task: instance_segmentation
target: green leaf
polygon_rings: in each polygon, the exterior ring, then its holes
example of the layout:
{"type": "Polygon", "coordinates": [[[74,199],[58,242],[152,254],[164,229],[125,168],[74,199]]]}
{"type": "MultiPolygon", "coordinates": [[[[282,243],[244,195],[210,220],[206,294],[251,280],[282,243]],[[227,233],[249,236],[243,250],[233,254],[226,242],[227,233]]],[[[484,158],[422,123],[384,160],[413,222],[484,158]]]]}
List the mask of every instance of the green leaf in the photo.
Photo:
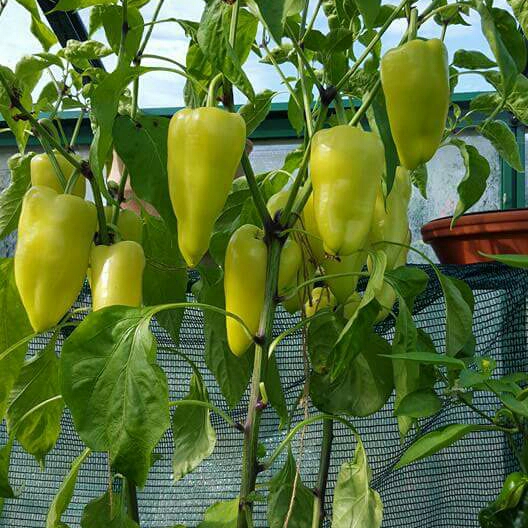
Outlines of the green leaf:
{"type": "Polygon", "coordinates": [[[486,38],[499,67],[501,74],[503,86],[503,90],[505,94],[509,94],[513,88],[516,80],[516,77],[519,72],[516,62],[512,57],[509,50],[505,44],[497,27],[492,13],[483,0],[475,0],[476,8],[480,15],[481,19],[481,28],[483,33],[486,38]]]}
{"type": "MultiPolygon", "coordinates": [[[[122,16],[123,10],[122,6],[116,5],[109,5],[102,8],[101,16],[104,29],[107,40],[114,53],[119,54],[122,35],[122,16]]],[[[126,37],[124,52],[124,56],[130,62],[135,56],[139,49],[141,43],[144,27],[144,21],[139,9],[129,6],[127,11],[129,30],[126,37]]]]}
{"type": "Polygon", "coordinates": [[[116,119],[113,129],[114,146],[117,152],[130,172],[131,184],[134,191],[139,198],[151,204],[163,218],[172,231],[175,231],[175,219],[168,191],[167,160],[167,143],[169,120],[161,117],[143,115],[138,115],[134,121],[128,116],[120,116],[116,119]]]}
{"type": "MultiPolygon", "coordinates": [[[[188,277],[186,267],[179,251],[176,235],[170,231],[165,222],[160,218],[144,213],[143,244],[146,260],[146,264],[143,276],[143,297],[145,305],[150,306],[181,302],[186,300],[187,283],[188,277]]],[[[156,320],[169,334],[174,342],[178,344],[180,328],[183,317],[183,310],[164,310],[156,315],[156,320]]]]}
{"type": "Polygon", "coordinates": [[[492,68],[497,66],[495,62],[491,60],[483,53],[479,51],[459,49],[455,53],[453,60],[453,65],[457,67],[472,70],[487,69],[492,68]]]}
{"type": "Polygon", "coordinates": [[[127,66],[118,66],[118,69],[106,76],[95,88],[91,97],[92,112],[91,115],[92,127],[94,130],[94,137],[90,149],[90,164],[93,172],[98,181],[101,190],[107,189],[103,178],[103,170],[106,159],[112,145],[112,131],[115,119],[117,115],[120,99],[124,90],[136,75],[139,75],[139,70],[130,68],[127,66]]]}
{"type": "Polygon", "coordinates": [[[358,439],[353,461],[343,463],[339,471],[334,494],[332,520],[332,528],[380,528],[383,517],[383,505],[379,494],[370,487],[370,471],[363,443],[358,439]]]}
{"type": "Polygon", "coordinates": [[[103,496],[88,503],[85,508],[81,520],[81,528],[139,528],[139,525],[129,517],[123,504],[121,495],[116,493],[112,493],[112,498],[107,491],[103,496]]]}
{"type": "MultiPolygon", "coordinates": [[[[204,407],[190,405],[177,407],[173,414],[172,421],[172,427],[174,443],[174,449],[172,465],[173,471],[173,477],[176,482],[192,471],[206,458],[212,454],[216,443],[216,434],[210,420],[210,410],[204,407]]],[[[190,393],[185,399],[209,402],[207,391],[202,380],[193,374],[190,384],[190,393]]]]}
{"type": "Polygon", "coordinates": [[[59,0],[59,1],[52,11],[69,11],[83,9],[89,7],[100,5],[107,5],[115,3],[115,0],[59,0]]]}
{"type": "MultiPolygon", "coordinates": [[[[386,273],[385,278],[397,293],[399,302],[399,310],[396,322],[396,331],[392,345],[392,353],[394,377],[394,383],[396,391],[395,402],[395,408],[410,393],[423,388],[428,388],[432,383],[430,373],[420,365],[398,359],[399,355],[406,358],[420,347],[430,350],[434,348],[427,335],[416,328],[412,315],[415,298],[424,291],[428,281],[428,277],[422,270],[405,267],[400,267],[386,273]]],[[[414,424],[414,418],[401,415],[397,417],[401,439],[405,437],[414,424]]]]}
{"type": "Polygon", "coordinates": [[[61,485],[50,506],[46,521],[46,528],[60,528],[64,525],[61,520],[62,516],[68,507],[72,499],[79,471],[81,466],[91,453],[91,452],[87,447],[79,457],[74,460],[69,471],[61,485]]]}
{"type": "Polygon", "coordinates": [[[420,438],[407,449],[395,466],[396,470],[414,462],[432,455],[448,447],[472,432],[491,431],[499,430],[493,426],[466,424],[452,424],[429,433],[420,438]]]}
{"type": "Polygon", "coordinates": [[[112,54],[112,50],[102,43],[94,40],[80,41],[71,39],[67,41],[66,46],[59,51],[59,55],[71,62],[83,61],[106,57],[112,54]]]}
{"type": "Polygon", "coordinates": [[[249,102],[240,108],[239,112],[246,122],[246,132],[248,136],[254,132],[261,124],[265,120],[271,109],[271,104],[273,99],[278,93],[271,90],[266,90],[256,95],[254,100],[249,102]]]}
{"type": "MultiPolygon", "coordinates": [[[[358,340],[354,339],[351,346],[359,348],[349,365],[332,380],[330,369],[334,356],[333,344],[344,325],[335,314],[329,313],[313,321],[308,328],[307,344],[313,371],[310,380],[310,395],[314,405],[323,412],[338,414],[343,413],[353,416],[367,416],[376,412],[386,403],[393,390],[393,376],[391,360],[383,356],[390,354],[390,345],[380,336],[373,332],[370,324],[358,340]]],[[[377,308],[373,311],[377,313],[377,308]]]]}
{"type": "Polygon", "coordinates": [[[268,498],[267,519],[269,528],[283,528],[291,503],[293,494],[295,493],[288,524],[289,528],[304,528],[311,525],[314,496],[313,492],[303,484],[299,475],[295,483],[295,479],[297,472],[297,466],[290,449],[284,466],[271,480],[268,498]]]}
{"type": "Polygon", "coordinates": [[[206,510],[204,517],[204,521],[199,524],[197,528],[236,528],[239,511],[239,498],[237,497],[229,501],[215,503],[206,510]]]}
{"type": "MultiPolygon", "coordinates": [[[[304,112],[302,104],[303,99],[302,90],[302,85],[301,81],[297,81],[293,91],[295,95],[295,99],[291,93],[290,95],[287,110],[288,120],[298,136],[300,136],[305,126],[304,117],[304,112]]],[[[311,84],[308,81],[307,84],[311,84]]]]}
{"type": "Polygon", "coordinates": [[[379,14],[381,5],[381,0],[355,0],[357,7],[363,18],[365,25],[369,28],[373,27],[379,14]]]}
{"type": "MultiPolygon", "coordinates": [[[[0,114],[3,118],[15,137],[20,153],[24,152],[29,136],[30,124],[27,120],[17,119],[19,113],[18,109],[13,106],[10,98],[2,83],[0,83],[0,114]]],[[[17,91],[20,95],[20,102],[28,109],[32,107],[32,103],[31,94],[27,87],[18,80],[13,72],[8,68],[0,65],[0,77],[13,91],[17,91]]]]}
{"type": "Polygon", "coordinates": [[[491,142],[499,154],[511,167],[520,172],[524,171],[523,163],[520,157],[519,148],[514,134],[508,125],[503,121],[496,120],[496,121],[487,122],[485,125],[480,125],[476,130],[491,142]]]}
{"type": "MultiPolygon", "coordinates": [[[[32,333],[32,330],[15,284],[13,266],[13,259],[0,259],[0,313],[2,313],[2,325],[0,325],[0,353],[32,333]]],[[[4,417],[10,393],[21,371],[28,346],[23,344],[0,361],[0,369],[2,380],[0,387],[0,423],[4,417]]]]}
{"type": "Polygon", "coordinates": [[[401,354],[394,353],[390,356],[394,359],[416,362],[429,365],[448,366],[461,369],[465,367],[465,363],[461,360],[448,356],[436,353],[426,352],[409,352],[401,354]]]}
{"type": "Polygon", "coordinates": [[[9,432],[14,435],[25,451],[34,456],[43,468],[45,456],[55,445],[61,430],[61,420],[64,404],[62,400],[57,400],[42,406],[38,410],[32,411],[35,407],[60,394],[60,387],[59,360],[56,353],[56,336],[53,336],[47,346],[28,361],[24,363],[10,396],[6,417],[9,432]]]}
{"type": "Polygon", "coordinates": [[[473,293],[467,284],[460,280],[439,273],[439,280],[444,294],[446,310],[446,354],[453,357],[459,354],[473,337],[472,326],[474,303],[473,293]]]}
{"type": "Polygon", "coordinates": [[[17,227],[22,205],[23,198],[30,185],[30,163],[34,153],[25,155],[19,154],[13,155],[8,161],[8,166],[11,173],[11,183],[0,195],[0,239],[4,238],[14,231],[17,227]]]}
{"type": "Polygon", "coordinates": [[[525,37],[528,37],[528,4],[527,0],[508,0],[509,5],[511,6],[514,14],[522,29],[524,33],[525,37]]]}
{"type": "Polygon", "coordinates": [[[16,0],[16,2],[26,9],[31,15],[31,24],[30,28],[33,35],[39,40],[45,51],[48,51],[53,45],[57,43],[57,38],[52,30],[42,21],[36,0],[16,0]]]}
{"type": "Polygon", "coordinates": [[[372,103],[372,109],[374,120],[371,124],[378,133],[382,140],[385,150],[385,161],[386,167],[384,176],[388,195],[392,188],[395,176],[396,170],[399,164],[399,158],[390,127],[386,106],[385,98],[382,90],[378,90],[377,94],[372,103]]]}
{"type": "Polygon", "coordinates": [[[278,368],[276,355],[274,354],[269,360],[267,368],[266,377],[264,381],[270,404],[275,410],[280,418],[279,428],[281,428],[288,422],[289,416],[288,409],[283,388],[282,386],[279,368],[278,368]]]}
{"type": "Polygon", "coordinates": [[[470,110],[473,110],[486,113],[492,113],[498,106],[502,104],[502,100],[500,94],[493,92],[491,93],[486,93],[480,94],[473,98],[470,103],[470,110]]]}
{"type": "Polygon", "coordinates": [[[486,188],[487,182],[490,172],[490,167],[486,158],[481,155],[476,147],[472,146],[457,138],[451,138],[450,143],[458,148],[462,157],[466,171],[464,176],[457,188],[459,199],[453,216],[452,225],[455,225],[457,219],[462,215],[481,198],[486,188]]]}
{"type": "Polygon", "coordinates": [[[238,88],[250,99],[254,99],[255,95],[250,82],[242,68],[242,64],[236,52],[229,43],[229,39],[228,30],[224,21],[225,16],[230,18],[232,7],[221,0],[214,0],[207,4],[204,10],[197,35],[197,41],[204,55],[210,63],[220,71],[238,88]]]}
{"type": "Polygon", "coordinates": [[[46,53],[44,54],[28,55],[24,55],[17,63],[15,70],[15,74],[20,83],[24,84],[31,93],[40,79],[43,71],[44,70],[52,65],[57,65],[57,61],[62,68],[62,62],[54,55],[46,53]]]}
{"type": "Polygon", "coordinates": [[[497,8],[493,8],[491,11],[497,30],[506,48],[516,64],[518,72],[523,72],[526,66],[527,56],[527,50],[524,37],[518,29],[518,25],[514,17],[506,10],[497,8]]]}
{"type": "Polygon", "coordinates": [[[395,411],[395,416],[408,416],[412,418],[423,418],[432,416],[442,409],[442,402],[436,393],[433,389],[423,389],[408,394],[401,400],[395,411]]]}
{"type": "Polygon", "coordinates": [[[426,164],[422,164],[415,169],[410,173],[410,177],[413,184],[420,192],[424,199],[427,199],[427,189],[428,173],[426,164]]]}
{"type": "MultiPolygon", "coordinates": [[[[234,408],[240,401],[247,388],[252,369],[251,354],[246,354],[241,357],[237,357],[231,353],[227,341],[225,318],[222,314],[212,312],[208,310],[204,312],[205,352],[205,359],[207,367],[213,374],[230,409],[234,408]]],[[[215,281],[209,281],[201,274],[200,288],[197,297],[197,301],[225,309],[223,282],[221,277],[215,281]]]]}
{"type": "MultiPolygon", "coordinates": [[[[7,498],[15,498],[16,495],[11,486],[9,482],[9,473],[10,459],[14,440],[12,436],[6,445],[0,448],[0,500],[7,498]]],[[[0,508],[0,519],[1,517],[1,506],[0,508]]]]}
{"type": "Polygon", "coordinates": [[[116,470],[129,478],[139,486],[143,486],[150,468],[152,451],[169,426],[168,389],[165,375],[156,363],[156,346],[154,338],[149,329],[149,324],[154,310],[147,308],[132,308],[119,306],[103,309],[89,314],[64,343],[61,357],[63,394],[66,403],[70,409],[77,432],[87,446],[96,451],[109,451],[112,465],[116,470]]]}
{"type": "Polygon", "coordinates": [[[494,255],[483,253],[479,253],[483,256],[490,259],[495,260],[502,263],[512,267],[520,268],[524,269],[528,268],[528,255],[509,254],[499,255],[494,255]]]}
{"type": "Polygon", "coordinates": [[[518,415],[524,418],[528,418],[528,406],[527,402],[518,400],[510,393],[503,393],[498,395],[501,401],[509,410],[518,415]]]}
{"type": "Polygon", "coordinates": [[[265,0],[253,0],[261,14],[263,20],[270,34],[276,42],[280,45],[284,32],[284,28],[289,9],[292,3],[292,0],[276,0],[272,2],[265,0]]]}

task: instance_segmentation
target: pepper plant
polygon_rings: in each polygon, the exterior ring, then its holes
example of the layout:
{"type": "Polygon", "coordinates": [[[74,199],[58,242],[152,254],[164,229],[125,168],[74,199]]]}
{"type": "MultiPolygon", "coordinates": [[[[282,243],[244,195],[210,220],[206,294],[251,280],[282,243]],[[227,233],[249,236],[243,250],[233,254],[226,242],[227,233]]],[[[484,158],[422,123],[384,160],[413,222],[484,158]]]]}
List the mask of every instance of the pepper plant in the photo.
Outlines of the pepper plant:
{"type": "MultiPolygon", "coordinates": [[[[164,0],[156,1],[152,20],[144,20],[144,8],[154,0],[59,0],[53,10],[90,9],[90,35],[101,29],[107,41],[71,41],[56,53],[49,51],[57,41],[32,2],[20,1],[33,17],[31,27],[44,51],[20,59],[14,70],[0,65],[0,111],[20,150],[8,161],[13,181],[0,196],[0,238],[18,229],[16,255],[0,262],[1,364],[0,416],[6,420],[9,441],[0,452],[0,494],[16,501],[8,476],[10,453],[16,441],[45,468],[45,457],[59,438],[61,417],[66,407],[86,448],[73,463],[47,514],[46,528],[66,527],[62,518],[74,493],[77,474],[93,452],[107,452],[110,472],[108,491],[85,506],[81,527],[141,526],[136,488],[146,485],[156,445],[171,426],[174,439],[173,479],[178,481],[214,452],[216,437],[209,415],[214,412],[240,433],[240,492],[230,502],[210,505],[200,526],[255,527],[254,501],[267,500],[267,526],[344,526],[381,527],[383,516],[381,497],[369,484],[368,452],[353,422],[384,407],[395,390],[394,412],[402,441],[447,402],[469,407],[483,422],[457,423],[416,438],[395,469],[435,453],[472,432],[501,431],[508,438],[521,472],[509,477],[500,496],[481,513],[481,526],[505,526],[526,514],[527,492],[525,373],[498,377],[492,359],[477,356],[472,332],[473,294],[466,284],[444,274],[429,261],[445,299],[446,334],[443,350],[436,350],[430,336],[413,321],[413,305],[430,280],[421,268],[406,265],[408,251],[416,252],[409,235],[408,210],[412,183],[426,196],[427,163],[442,146],[457,146],[464,162],[453,223],[482,197],[490,171],[488,161],[460,135],[470,129],[488,138],[511,167],[523,170],[514,135],[501,117],[507,112],[528,123],[525,32],[528,28],[528,8],[523,1],[510,0],[514,15],[488,0],[383,3],[372,0],[208,0],[199,21],[162,18],[164,0]],[[287,115],[301,142],[277,169],[255,175],[245,139],[263,122],[277,93],[268,89],[256,94],[243,65],[253,53],[280,79],[289,98],[287,115]],[[179,347],[179,331],[185,309],[203,312],[206,362],[231,410],[248,391],[248,406],[242,423],[211,403],[200,371],[179,347]],[[158,70],[185,77],[185,108],[169,119],[144,112],[137,106],[142,78],[158,70]],[[285,403],[276,358],[282,339],[299,332],[307,349],[298,351],[307,373],[300,397],[305,419],[296,423],[285,403]],[[170,402],[166,375],[156,362],[157,345],[151,324],[155,319],[173,339],[174,359],[191,362],[192,378],[179,374],[177,384],[190,386],[188,398],[170,402]],[[290,442],[315,422],[324,422],[317,487],[311,491],[302,483],[290,442]],[[185,65],[173,57],[148,54],[149,40],[161,23],[179,25],[189,39],[185,65]],[[459,49],[449,61],[444,42],[452,25],[468,25],[477,19],[492,53],[459,49]],[[356,444],[340,470],[332,498],[326,492],[335,423],[345,424],[356,444]],[[477,96],[465,111],[450,100],[460,75],[481,75],[490,85],[490,92],[477,96]],[[285,438],[272,452],[262,453],[259,433],[262,411],[271,406],[280,418],[285,438]],[[497,397],[497,415],[489,416],[471,402],[474,391],[486,391],[497,397]],[[78,155],[77,140],[84,118],[89,118],[94,133],[87,160],[78,155]],[[396,23],[404,29],[399,47],[382,51],[383,34],[396,23]],[[274,339],[272,329],[277,309],[293,313],[292,326],[274,339]],[[72,308],[86,278],[92,291],[93,311],[72,308]],[[66,134],[59,111],[75,107],[80,113],[72,133],[66,134]],[[26,361],[29,342],[42,332],[50,342],[26,361]],[[426,22],[438,24],[438,38],[424,40],[419,33],[426,22]],[[389,318],[395,326],[393,339],[381,334],[375,325],[389,318]],[[112,72],[102,69],[98,60],[113,55],[117,58],[112,72]],[[124,164],[117,183],[108,178],[111,164],[124,164]],[[29,153],[28,139],[35,138],[45,153],[29,153]],[[248,100],[241,108],[234,105],[234,92],[248,100]],[[186,295],[190,276],[194,278],[191,301],[186,295]],[[129,209],[133,201],[140,210],[140,217],[129,209]],[[234,179],[240,163],[244,177],[234,179]]],[[[526,265],[525,259],[503,257],[511,263],[526,265]]]]}

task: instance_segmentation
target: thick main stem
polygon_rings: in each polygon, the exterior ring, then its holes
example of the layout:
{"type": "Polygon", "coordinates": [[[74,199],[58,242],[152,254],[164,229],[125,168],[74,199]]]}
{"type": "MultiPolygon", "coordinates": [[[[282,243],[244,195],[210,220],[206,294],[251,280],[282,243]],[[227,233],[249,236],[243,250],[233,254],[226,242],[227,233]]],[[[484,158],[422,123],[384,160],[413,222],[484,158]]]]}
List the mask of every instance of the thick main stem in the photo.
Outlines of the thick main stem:
{"type": "Polygon", "coordinates": [[[332,444],[334,435],[333,430],[334,422],[331,420],[325,420],[323,423],[323,439],[321,449],[319,470],[316,487],[314,492],[315,496],[313,509],[312,528],[321,528],[323,524],[325,511],[325,500],[328,476],[328,473],[330,465],[332,444]]]}
{"type": "Polygon", "coordinates": [[[255,348],[255,355],[248,412],[246,422],[244,426],[244,436],[240,498],[240,507],[237,528],[247,528],[252,525],[252,503],[248,500],[249,496],[254,490],[258,472],[257,461],[257,452],[260,422],[263,407],[260,401],[260,382],[264,380],[267,369],[268,351],[271,340],[271,334],[276,304],[276,296],[280,255],[282,245],[280,239],[271,233],[267,233],[268,247],[267,274],[264,309],[261,315],[257,339],[259,341],[255,348]]]}

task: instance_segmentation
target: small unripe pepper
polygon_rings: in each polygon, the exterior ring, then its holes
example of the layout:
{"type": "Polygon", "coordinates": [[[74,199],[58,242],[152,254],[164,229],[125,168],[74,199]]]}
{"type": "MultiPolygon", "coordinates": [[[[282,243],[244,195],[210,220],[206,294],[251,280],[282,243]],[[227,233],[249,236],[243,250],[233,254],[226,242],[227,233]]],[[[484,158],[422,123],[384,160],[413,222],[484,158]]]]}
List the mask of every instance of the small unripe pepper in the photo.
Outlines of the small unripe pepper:
{"type": "MultiPolygon", "coordinates": [[[[118,217],[117,226],[122,240],[129,240],[134,241],[140,244],[142,243],[143,235],[143,222],[140,216],[130,209],[121,209],[118,217]]],[[[113,206],[105,206],[105,217],[107,223],[111,223],[113,212],[113,206]]]]}
{"type": "Polygon", "coordinates": [[[119,242],[110,246],[101,245],[93,247],[90,256],[90,282],[92,293],[92,303],[94,312],[107,306],[120,305],[136,307],[142,305],[142,295],[143,273],[145,266],[145,258],[142,246],[136,242],[127,240],[119,242]]]}
{"type": "MultiPolygon", "coordinates": [[[[267,247],[264,241],[264,234],[261,229],[253,225],[245,224],[233,233],[227,247],[225,259],[224,274],[224,286],[226,310],[240,317],[245,323],[252,335],[257,335],[261,315],[264,305],[267,264],[267,247]]],[[[228,344],[233,354],[240,356],[244,354],[252,343],[251,338],[238,321],[231,317],[226,317],[226,324],[228,344]]]]}
{"type": "MultiPolygon", "coordinates": [[[[52,188],[58,193],[64,192],[58,179],[53,165],[48,155],[44,153],[36,155],[31,159],[30,168],[31,182],[33,186],[44,186],[52,188]]],[[[67,182],[75,172],[75,168],[63,155],[56,151],[54,151],[55,158],[67,182]]],[[[72,194],[84,198],[86,189],[85,176],[79,175],[74,187],[72,194]]]]}
{"type": "Polygon", "coordinates": [[[336,306],[336,300],[335,298],[328,288],[318,287],[313,289],[313,291],[310,297],[305,305],[305,313],[308,318],[316,314],[317,312],[326,308],[332,308],[336,306]]]}

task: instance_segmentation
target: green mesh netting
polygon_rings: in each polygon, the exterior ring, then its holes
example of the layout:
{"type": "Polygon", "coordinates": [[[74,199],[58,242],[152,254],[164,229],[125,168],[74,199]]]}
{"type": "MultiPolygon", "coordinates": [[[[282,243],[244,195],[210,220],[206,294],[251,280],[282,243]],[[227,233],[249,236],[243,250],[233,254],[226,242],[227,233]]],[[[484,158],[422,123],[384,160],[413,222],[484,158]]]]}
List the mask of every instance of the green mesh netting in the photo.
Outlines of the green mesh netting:
{"type": "MultiPolygon", "coordinates": [[[[477,512],[497,494],[507,473],[515,469],[515,462],[502,435],[494,432],[473,434],[441,453],[398,471],[390,470],[405,448],[400,442],[391,402],[386,407],[371,417],[354,420],[364,440],[373,474],[373,486],[381,495],[385,509],[383,527],[400,528],[477,528],[477,512]]],[[[242,435],[213,414],[212,420],[218,436],[216,451],[192,473],[174,485],[171,479],[172,438],[168,431],[156,450],[161,457],[152,470],[146,488],[138,493],[142,528],[167,528],[179,523],[193,528],[202,520],[204,510],[214,502],[234,498],[238,492],[242,435]]],[[[528,273],[494,264],[468,266],[443,266],[443,273],[468,281],[476,299],[474,325],[478,354],[493,356],[497,361],[497,373],[501,375],[514,371],[526,371],[528,366],[526,319],[526,302],[528,287],[528,273]]],[[[22,486],[20,498],[6,501],[0,528],[43,528],[48,507],[72,461],[83,449],[66,411],[62,423],[62,434],[56,447],[47,457],[46,471],[42,473],[32,458],[15,447],[11,467],[11,481],[16,486],[22,486]]],[[[62,520],[77,528],[84,505],[104,492],[108,474],[105,455],[95,453],[81,470],[72,503],[62,520]]],[[[415,307],[416,320],[432,337],[438,349],[442,351],[445,328],[444,305],[440,288],[431,267],[423,267],[430,277],[428,288],[417,300],[415,307]]],[[[189,309],[185,314],[179,346],[201,367],[213,404],[226,409],[215,380],[206,368],[203,359],[204,343],[201,312],[189,309]]],[[[277,351],[283,387],[289,404],[293,405],[302,389],[304,376],[299,334],[288,337],[277,351]]],[[[322,425],[309,426],[305,436],[303,455],[299,455],[298,437],[293,445],[305,485],[314,487],[317,474],[322,425]]],[[[191,372],[189,366],[171,354],[160,351],[158,360],[167,374],[172,399],[182,398],[186,393],[191,372]]],[[[344,427],[336,424],[328,493],[331,498],[340,463],[353,457],[354,441],[344,427]]],[[[446,406],[434,417],[422,423],[422,433],[453,422],[478,422],[478,418],[459,406],[446,406]]],[[[262,418],[261,439],[269,453],[285,435],[278,431],[278,420],[272,409],[266,409],[262,418]]],[[[277,315],[275,333],[295,325],[296,319],[281,311],[277,315]]],[[[496,409],[496,402],[477,392],[474,403],[483,410],[491,412],[496,409]]],[[[256,527],[266,527],[265,504],[256,502],[256,527]]],[[[173,345],[166,333],[155,325],[154,330],[160,347],[173,345]]],[[[232,413],[235,420],[243,420],[247,401],[246,397],[232,413]]],[[[379,326],[379,332],[390,338],[393,332],[392,321],[387,321],[379,326]]],[[[45,340],[36,340],[31,347],[32,353],[44,344],[45,340]]],[[[89,293],[83,293],[79,301],[82,306],[89,303],[89,293]]],[[[5,428],[0,428],[0,443],[6,442],[5,428]]],[[[273,472],[261,474],[260,481],[266,482],[273,472]]],[[[296,420],[302,419],[303,409],[298,409],[296,420]]],[[[327,510],[331,517],[330,500],[327,510]]]]}

